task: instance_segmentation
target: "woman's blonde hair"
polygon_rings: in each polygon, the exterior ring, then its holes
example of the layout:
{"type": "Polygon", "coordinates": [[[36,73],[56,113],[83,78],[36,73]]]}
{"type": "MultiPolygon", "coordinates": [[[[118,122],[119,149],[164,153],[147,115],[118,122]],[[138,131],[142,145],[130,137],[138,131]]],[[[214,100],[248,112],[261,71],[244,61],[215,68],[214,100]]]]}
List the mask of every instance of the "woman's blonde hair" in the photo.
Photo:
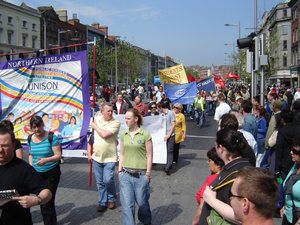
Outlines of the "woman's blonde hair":
{"type": "Polygon", "coordinates": [[[179,109],[180,109],[180,112],[183,108],[183,107],[181,103],[175,103],[173,107],[175,108],[175,107],[179,109]]]}

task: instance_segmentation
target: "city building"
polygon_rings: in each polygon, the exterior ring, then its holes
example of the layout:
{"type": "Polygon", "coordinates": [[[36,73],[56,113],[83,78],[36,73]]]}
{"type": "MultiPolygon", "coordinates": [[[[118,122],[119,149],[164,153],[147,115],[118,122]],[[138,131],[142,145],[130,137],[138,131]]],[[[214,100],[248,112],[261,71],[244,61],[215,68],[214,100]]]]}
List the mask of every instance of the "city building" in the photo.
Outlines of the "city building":
{"type": "Polygon", "coordinates": [[[287,3],[279,3],[269,12],[267,20],[266,19],[267,25],[266,36],[268,43],[268,50],[270,70],[271,75],[267,78],[269,84],[283,84],[289,87],[293,84],[290,68],[291,63],[292,59],[291,52],[291,11],[287,3]]]}
{"type": "Polygon", "coordinates": [[[293,86],[295,87],[300,86],[300,78],[299,80],[300,72],[300,61],[299,57],[300,47],[299,43],[300,39],[299,34],[299,29],[300,17],[299,13],[300,5],[300,1],[298,0],[291,0],[288,4],[291,9],[291,56],[292,54],[291,64],[290,68],[293,80],[293,86]]]}
{"type": "Polygon", "coordinates": [[[17,53],[17,54],[6,57],[1,57],[0,61],[3,61],[7,59],[14,59],[26,57],[31,57],[27,54],[19,54],[23,52],[33,52],[40,49],[40,20],[41,16],[38,10],[31,8],[24,3],[19,6],[10,3],[5,1],[0,0],[0,54],[11,53],[17,53]]]}

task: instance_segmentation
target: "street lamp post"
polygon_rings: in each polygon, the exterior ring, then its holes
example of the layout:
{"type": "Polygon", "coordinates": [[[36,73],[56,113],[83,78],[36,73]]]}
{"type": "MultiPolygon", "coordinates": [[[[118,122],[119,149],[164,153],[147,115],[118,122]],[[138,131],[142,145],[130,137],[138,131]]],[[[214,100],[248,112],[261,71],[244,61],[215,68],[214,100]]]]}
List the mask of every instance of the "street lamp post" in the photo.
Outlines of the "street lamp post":
{"type": "Polygon", "coordinates": [[[118,90],[118,65],[117,50],[117,41],[119,37],[120,36],[115,36],[114,39],[115,56],[115,77],[116,75],[115,80],[115,93],[117,96],[118,90]]]}
{"type": "Polygon", "coordinates": [[[235,51],[235,45],[233,44],[227,43],[223,44],[226,46],[232,46],[233,54],[235,51]]]}
{"type": "MultiPolygon", "coordinates": [[[[229,23],[223,25],[226,26],[231,26],[238,27],[238,39],[242,38],[241,37],[241,33],[240,22],[239,20],[238,24],[227,24],[229,23]]],[[[239,63],[238,71],[239,75],[240,77],[241,75],[241,70],[242,72],[241,63],[239,63]]],[[[239,54],[239,51],[238,52],[239,54]]]]}
{"type": "Polygon", "coordinates": [[[117,96],[118,81],[118,66],[117,51],[117,45],[116,40],[114,44],[115,48],[115,92],[117,96]]]}
{"type": "Polygon", "coordinates": [[[226,26],[231,26],[238,27],[238,36],[239,40],[241,36],[240,27],[240,22],[239,20],[238,24],[229,24],[227,23],[223,25],[226,26]]]}
{"type": "Polygon", "coordinates": [[[62,30],[58,29],[58,54],[60,54],[60,34],[67,33],[68,32],[72,32],[69,30],[62,30]]]}

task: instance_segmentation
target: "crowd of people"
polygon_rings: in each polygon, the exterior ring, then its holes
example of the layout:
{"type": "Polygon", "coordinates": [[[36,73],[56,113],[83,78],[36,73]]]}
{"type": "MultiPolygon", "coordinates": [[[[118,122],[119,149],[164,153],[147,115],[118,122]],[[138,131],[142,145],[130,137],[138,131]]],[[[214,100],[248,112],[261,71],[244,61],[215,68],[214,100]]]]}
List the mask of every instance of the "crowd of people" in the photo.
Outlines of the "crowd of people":
{"type": "MultiPolygon", "coordinates": [[[[272,217],[278,214],[282,217],[282,225],[300,224],[300,177],[300,165],[299,161],[300,155],[300,103],[299,88],[294,93],[289,89],[274,87],[269,90],[264,103],[260,104],[258,95],[251,99],[246,86],[230,88],[228,92],[220,91],[217,95],[217,101],[214,118],[219,124],[218,131],[216,135],[216,145],[207,153],[209,166],[212,173],[203,184],[196,195],[198,206],[192,222],[193,225],[204,224],[273,224],[272,217]]],[[[206,95],[202,93],[198,95],[199,100],[206,95]]]]}
{"type": "MultiPolygon", "coordinates": [[[[179,154],[180,144],[186,140],[186,116],[195,121],[198,127],[203,129],[207,115],[212,117],[219,125],[216,135],[216,143],[207,153],[210,174],[195,196],[198,206],[192,224],[210,225],[219,224],[272,224],[272,218],[277,210],[283,218],[282,225],[300,224],[300,175],[300,89],[294,92],[290,89],[270,88],[264,103],[260,104],[258,96],[250,97],[247,87],[234,85],[226,91],[220,90],[209,92],[199,91],[191,105],[172,104],[161,86],[154,86],[147,91],[141,86],[131,86],[130,91],[120,92],[112,99],[111,90],[105,86],[101,92],[103,98],[97,101],[97,112],[90,123],[93,131],[88,140],[88,161],[92,163],[98,191],[97,211],[103,213],[108,209],[113,210],[117,207],[116,199],[115,172],[117,170],[122,211],[122,221],[124,225],[135,225],[135,205],[138,205],[138,219],[143,224],[153,224],[149,201],[150,195],[150,185],[153,161],[153,146],[151,134],[143,128],[143,117],[152,116],[163,116],[166,122],[166,132],[162,140],[166,143],[167,157],[164,171],[167,176],[171,176],[173,167],[180,161],[179,154]],[[124,114],[128,129],[120,134],[120,154],[118,159],[117,146],[120,123],[113,115],[124,114]],[[152,97],[149,102],[144,101],[146,97],[152,97]]],[[[29,208],[35,205],[40,205],[44,224],[57,224],[55,205],[55,195],[60,179],[60,161],[62,156],[59,137],[45,129],[43,117],[32,116],[29,123],[32,134],[28,136],[29,154],[28,165],[22,159],[22,147],[13,134],[14,127],[9,120],[1,121],[0,126],[0,175],[9,182],[0,182],[0,190],[17,190],[18,194],[11,199],[0,200],[1,211],[0,224],[32,224],[29,208]],[[21,171],[19,176],[12,175],[15,171],[21,171]],[[13,216],[16,209],[20,217],[13,216]]],[[[76,118],[70,118],[70,127],[76,126],[76,118]]]]}

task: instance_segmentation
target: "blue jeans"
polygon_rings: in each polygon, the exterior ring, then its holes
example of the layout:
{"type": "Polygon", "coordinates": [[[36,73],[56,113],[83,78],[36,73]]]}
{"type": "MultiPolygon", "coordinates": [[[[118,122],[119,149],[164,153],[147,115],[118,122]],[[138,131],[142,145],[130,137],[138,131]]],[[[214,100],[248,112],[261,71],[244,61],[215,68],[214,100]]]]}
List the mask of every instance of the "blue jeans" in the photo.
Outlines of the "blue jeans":
{"type": "Polygon", "coordinates": [[[204,121],[205,117],[204,111],[200,110],[195,110],[196,115],[197,113],[196,119],[197,117],[197,124],[200,128],[204,125],[204,121]]]}
{"type": "Polygon", "coordinates": [[[115,202],[116,198],[116,193],[114,177],[115,171],[115,167],[116,163],[115,162],[105,163],[99,163],[94,160],[93,161],[93,165],[94,173],[96,178],[96,182],[98,191],[98,205],[105,206],[107,206],[108,202],[115,202]]]}
{"type": "Polygon", "coordinates": [[[152,220],[152,217],[149,203],[150,193],[150,187],[147,175],[143,175],[133,176],[128,173],[123,171],[124,172],[119,173],[120,195],[120,199],[122,207],[122,217],[123,225],[135,225],[135,201],[139,207],[138,212],[138,218],[141,223],[146,224],[151,224],[152,220]]]}

